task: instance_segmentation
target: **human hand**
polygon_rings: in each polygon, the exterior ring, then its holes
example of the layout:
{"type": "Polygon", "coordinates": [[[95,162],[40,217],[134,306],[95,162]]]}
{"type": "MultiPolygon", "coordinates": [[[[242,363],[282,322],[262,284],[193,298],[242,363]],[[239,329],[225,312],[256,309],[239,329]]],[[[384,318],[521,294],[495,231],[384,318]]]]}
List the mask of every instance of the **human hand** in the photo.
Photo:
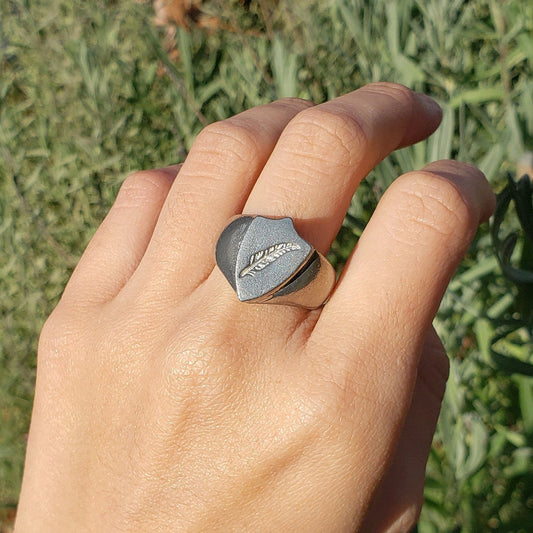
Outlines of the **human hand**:
{"type": "Polygon", "coordinates": [[[398,178],[383,196],[327,304],[314,312],[286,306],[241,304],[214,262],[215,242],[231,216],[241,213],[293,217],[299,234],[325,254],[340,226],[358,183],[387,153],[425,138],[439,125],[440,109],[429,99],[394,84],[372,84],[320,106],[292,98],[259,107],[210,126],[200,134],[182,166],[136,173],[126,180],[113,207],[89,245],[40,337],[35,401],[16,531],[266,531],[271,532],[408,531],[417,519],[422,499],[425,466],[447,376],[447,359],[431,324],[445,289],[478,226],[493,211],[494,197],[482,174],[472,166],[450,161],[438,162],[398,178]]]}

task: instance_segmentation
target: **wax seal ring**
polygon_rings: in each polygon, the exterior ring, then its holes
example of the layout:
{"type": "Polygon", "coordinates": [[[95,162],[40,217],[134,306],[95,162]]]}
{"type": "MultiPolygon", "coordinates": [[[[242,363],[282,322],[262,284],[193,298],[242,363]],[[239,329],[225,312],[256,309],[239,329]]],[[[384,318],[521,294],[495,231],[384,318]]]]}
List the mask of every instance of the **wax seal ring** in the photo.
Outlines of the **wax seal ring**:
{"type": "Polygon", "coordinates": [[[216,263],[236,293],[240,301],[250,303],[268,303],[294,305],[310,309],[318,308],[325,303],[335,283],[335,271],[327,259],[297,233],[292,219],[288,217],[275,219],[261,216],[252,216],[242,215],[232,220],[221,234],[216,246],[216,263]]]}

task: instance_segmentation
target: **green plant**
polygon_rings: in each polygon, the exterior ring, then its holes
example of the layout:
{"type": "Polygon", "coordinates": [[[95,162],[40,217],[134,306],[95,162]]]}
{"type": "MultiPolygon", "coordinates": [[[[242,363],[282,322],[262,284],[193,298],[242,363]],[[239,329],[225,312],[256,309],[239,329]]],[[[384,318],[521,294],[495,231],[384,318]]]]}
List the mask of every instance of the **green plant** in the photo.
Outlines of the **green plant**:
{"type": "MultiPolygon", "coordinates": [[[[31,408],[38,333],[96,226],[106,213],[123,178],[133,170],[182,161],[202,126],[282,96],[297,96],[322,102],[373,80],[398,81],[435,96],[444,108],[443,125],[429,141],[393,153],[360,186],[329,257],[341,268],[385,188],[399,175],[433,159],[455,157],[478,164],[497,189],[503,188],[502,173],[512,171],[517,157],[533,143],[533,4],[525,0],[342,0],[298,2],[280,1],[277,9],[262,10],[262,2],[251,2],[249,11],[236,1],[205,0],[205,10],[220,21],[220,30],[210,31],[194,27],[177,32],[175,54],[169,54],[162,44],[162,34],[153,26],[151,5],[124,1],[0,0],[0,311],[2,318],[0,345],[0,507],[13,506],[17,498],[31,408]]],[[[418,531],[523,531],[533,513],[532,430],[533,422],[530,378],[501,371],[494,361],[491,346],[516,361],[529,362],[528,354],[506,351],[492,341],[499,324],[516,317],[518,287],[502,276],[487,228],[480,230],[448,290],[435,323],[451,357],[451,376],[427,472],[426,501],[418,531]]],[[[499,226],[501,235],[519,229],[509,211],[499,226]]],[[[522,246],[518,240],[511,262],[519,267],[522,246]]]]}
{"type": "MultiPolygon", "coordinates": [[[[506,279],[513,283],[516,289],[513,302],[508,318],[495,324],[496,332],[491,344],[492,358],[497,367],[504,371],[525,376],[533,377],[533,291],[533,187],[529,175],[522,176],[517,182],[509,175],[507,185],[498,196],[496,209],[492,226],[492,240],[502,272],[506,279]],[[514,205],[517,219],[522,232],[511,231],[501,240],[499,231],[512,203],[514,205]],[[513,255],[519,255],[517,267],[512,264],[513,255]],[[516,247],[520,241],[520,249],[516,247]]],[[[533,395],[533,387],[529,394],[533,395]]],[[[533,403],[529,409],[533,409],[533,403]]]]}

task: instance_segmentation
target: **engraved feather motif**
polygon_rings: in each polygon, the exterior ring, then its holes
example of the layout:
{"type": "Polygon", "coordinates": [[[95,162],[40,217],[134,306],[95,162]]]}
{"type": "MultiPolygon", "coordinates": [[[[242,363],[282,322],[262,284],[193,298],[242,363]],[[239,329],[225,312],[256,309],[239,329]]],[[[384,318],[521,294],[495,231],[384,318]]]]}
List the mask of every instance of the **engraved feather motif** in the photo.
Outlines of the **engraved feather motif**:
{"type": "Polygon", "coordinates": [[[300,245],[290,242],[285,243],[278,243],[266,249],[254,253],[250,258],[248,266],[241,271],[239,275],[241,278],[247,275],[254,276],[258,272],[262,270],[267,266],[275,261],[280,257],[289,252],[301,249],[300,245]]]}

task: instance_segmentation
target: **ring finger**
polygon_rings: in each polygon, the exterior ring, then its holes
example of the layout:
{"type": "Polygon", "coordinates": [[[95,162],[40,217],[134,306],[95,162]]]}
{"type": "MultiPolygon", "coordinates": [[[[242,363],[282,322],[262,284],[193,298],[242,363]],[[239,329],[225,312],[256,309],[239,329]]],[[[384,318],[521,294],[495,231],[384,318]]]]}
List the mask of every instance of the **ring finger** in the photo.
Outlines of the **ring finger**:
{"type": "Polygon", "coordinates": [[[150,243],[144,257],[130,283],[138,293],[137,283],[142,284],[142,294],[156,293],[158,301],[169,300],[175,306],[176,299],[189,293],[208,276],[213,267],[214,246],[217,238],[228,219],[241,211],[249,193],[286,125],[297,113],[314,104],[300,99],[284,99],[266,105],[253,108],[229,119],[211,124],[203,130],[196,140],[164,204],[150,243]]]}

